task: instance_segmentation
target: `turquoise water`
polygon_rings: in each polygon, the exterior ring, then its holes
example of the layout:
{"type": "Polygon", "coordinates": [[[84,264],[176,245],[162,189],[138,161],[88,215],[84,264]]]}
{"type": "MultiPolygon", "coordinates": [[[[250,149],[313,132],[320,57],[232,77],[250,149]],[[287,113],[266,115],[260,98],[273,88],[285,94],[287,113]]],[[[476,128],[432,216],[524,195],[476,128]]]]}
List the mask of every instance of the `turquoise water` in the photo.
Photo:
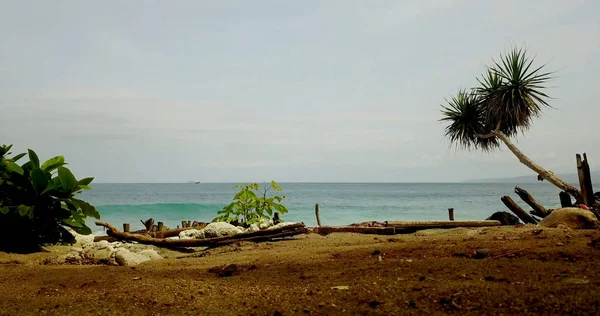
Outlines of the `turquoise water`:
{"type": "MultiPolygon", "coordinates": [[[[319,203],[321,220],[323,225],[345,225],[362,221],[409,220],[447,220],[447,208],[454,207],[456,220],[469,220],[484,219],[497,210],[506,210],[499,197],[509,195],[523,207],[529,210],[513,191],[515,185],[503,183],[454,183],[432,184],[420,183],[414,184],[398,183],[283,183],[284,193],[287,197],[284,201],[290,212],[283,216],[284,220],[303,222],[310,226],[316,225],[314,210],[315,203],[319,203]]],[[[143,229],[140,220],[151,218],[173,228],[183,220],[210,221],[216,216],[216,212],[229,203],[235,191],[234,184],[93,184],[93,190],[83,193],[81,197],[96,206],[101,215],[101,219],[118,227],[123,223],[130,223],[132,230],[143,229]]],[[[558,189],[547,183],[523,184],[521,187],[527,190],[541,203],[548,207],[555,207],[559,204],[558,189]]],[[[95,234],[100,234],[103,230],[93,225],[93,220],[88,220],[95,234]]]]}

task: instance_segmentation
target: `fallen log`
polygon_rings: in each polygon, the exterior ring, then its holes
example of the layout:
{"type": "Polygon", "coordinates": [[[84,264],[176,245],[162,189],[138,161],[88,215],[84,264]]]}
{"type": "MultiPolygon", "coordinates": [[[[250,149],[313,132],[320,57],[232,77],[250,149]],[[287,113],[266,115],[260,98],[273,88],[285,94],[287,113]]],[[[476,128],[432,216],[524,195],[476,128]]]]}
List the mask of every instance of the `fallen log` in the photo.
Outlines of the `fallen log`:
{"type": "Polygon", "coordinates": [[[473,227],[480,227],[499,226],[502,224],[496,220],[474,220],[472,221],[386,221],[385,223],[387,227],[393,227],[397,229],[418,230],[428,229],[443,228],[473,227]]]}
{"type": "Polygon", "coordinates": [[[526,224],[537,224],[537,221],[534,219],[524,210],[517,204],[508,196],[504,196],[500,199],[506,206],[511,211],[518,217],[526,224]]]}
{"type": "Polygon", "coordinates": [[[313,228],[313,232],[323,235],[327,235],[331,233],[338,232],[356,233],[367,234],[390,235],[396,234],[395,227],[370,227],[348,226],[322,226],[313,228]]]}
{"type": "Polygon", "coordinates": [[[254,232],[236,234],[236,235],[211,238],[201,239],[186,239],[182,240],[172,239],[156,238],[147,236],[121,232],[111,225],[104,222],[94,222],[98,226],[102,226],[107,228],[107,234],[120,240],[124,240],[135,241],[142,244],[147,244],[166,247],[211,247],[234,243],[242,241],[261,241],[307,233],[308,231],[303,223],[294,224],[278,228],[261,230],[254,232]]]}
{"type": "Polygon", "coordinates": [[[543,206],[534,199],[526,190],[521,188],[517,186],[516,188],[515,186],[514,192],[526,203],[533,209],[532,213],[537,216],[541,217],[542,218],[546,217],[549,213],[549,211],[543,206]]]}

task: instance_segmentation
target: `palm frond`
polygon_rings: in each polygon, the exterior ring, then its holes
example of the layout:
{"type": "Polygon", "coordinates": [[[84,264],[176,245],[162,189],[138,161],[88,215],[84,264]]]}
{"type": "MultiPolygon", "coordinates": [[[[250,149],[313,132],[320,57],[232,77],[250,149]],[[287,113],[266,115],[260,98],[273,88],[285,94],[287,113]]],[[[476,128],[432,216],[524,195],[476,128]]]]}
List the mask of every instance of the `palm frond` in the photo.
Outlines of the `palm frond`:
{"type": "Polygon", "coordinates": [[[542,71],[545,65],[532,68],[534,58],[527,56],[525,49],[515,49],[500,57],[500,62],[495,61],[482,79],[478,79],[480,87],[476,88],[476,92],[480,97],[482,110],[485,114],[485,124],[492,127],[500,122],[500,131],[509,136],[525,131],[530,127],[533,120],[541,115],[545,107],[550,107],[547,101],[550,97],[543,92],[545,85],[552,77],[553,73],[542,71]]]}
{"type": "Polygon", "coordinates": [[[466,149],[481,149],[485,151],[490,151],[500,146],[496,137],[487,138],[483,138],[479,136],[488,133],[492,130],[486,126],[486,124],[480,101],[476,93],[462,89],[458,91],[457,95],[446,101],[447,105],[442,105],[442,110],[443,117],[439,120],[450,124],[445,128],[445,134],[450,140],[450,142],[458,147],[466,149]]]}

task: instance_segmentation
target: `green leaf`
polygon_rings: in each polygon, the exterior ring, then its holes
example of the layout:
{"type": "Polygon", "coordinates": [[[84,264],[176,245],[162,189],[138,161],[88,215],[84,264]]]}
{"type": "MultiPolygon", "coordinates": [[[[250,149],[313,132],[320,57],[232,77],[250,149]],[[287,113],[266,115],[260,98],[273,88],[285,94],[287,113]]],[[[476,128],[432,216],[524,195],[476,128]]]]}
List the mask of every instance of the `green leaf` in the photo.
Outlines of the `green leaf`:
{"type": "Polygon", "coordinates": [[[67,218],[65,218],[61,219],[61,222],[66,225],[73,228],[78,227],[82,227],[85,225],[83,224],[71,217],[67,218]]]}
{"type": "Polygon", "coordinates": [[[94,180],[94,177],[87,177],[89,178],[84,178],[78,181],[78,184],[81,185],[87,186],[88,185],[94,180]]]}
{"type": "Polygon", "coordinates": [[[51,158],[44,162],[40,168],[41,169],[50,172],[57,168],[66,164],[63,156],[57,156],[52,158],[51,158]]]}
{"type": "Polygon", "coordinates": [[[6,167],[9,171],[17,173],[21,175],[24,175],[24,170],[17,164],[11,161],[5,161],[6,167]]]}
{"type": "Polygon", "coordinates": [[[68,168],[62,167],[58,167],[58,177],[60,180],[61,185],[64,191],[69,192],[73,192],[77,188],[78,182],[74,176],[68,168]]]}
{"type": "Polygon", "coordinates": [[[10,158],[10,160],[12,160],[14,162],[18,161],[21,158],[26,155],[26,153],[22,153],[20,154],[19,154],[15,156],[10,158]]]}
{"type": "Polygon", "coordinates": [[[40,164],[39,163],[39,159],[37,155],[33,150],[29,149],[28,150],[30,161],[32,164],[34,168],[39,168],[40,164]]]}
{"type": "Polygon", "coordinates": [[[34,206],[19,205],[17,208],[17,212],[20,216],[27,217],[30,219],[33,219],[34,215],[34,206]]]}
{"type": "Polygon", "coordinates": [[[78,185],[78,190],[91,190],[93,189],[89,186],[85,185],[78,185]]]}
{"type": "Polygon", "coordinates": [[[96,219],[100,219],[100,215],[94,206],[82,200],[77,199],[73,198],[71,200],[77,203],[77,204],[80,208],[85,216],[87,216],[92,217],[96,219]]]}
{"type": "Polygon", "coordinates": [[[45,190],[41,192],[41,195],[43,195],[51,191],[58,189],[62,187],[60,181],[60,179],[56,178],[55,178],[50,181],[49,181],[48,185],[45,190]]]}
{"type": "Polygon", "coordinates": [[[0,214],[7,214],[9,212],[9,208],[7,207],[0,207],[0,214]]]}
{"type": "Polygon", "coordinates": [[[48,179],[47,175],[43,170],[39,169],[34,169],[30,171],[30,178],[32,185],[34,189],[38,194],[38,195],[45,190],[48,185],[48,179]]]}
{"type": "Polygon", "coordinates": [[[73,230],[77,233],[81,235],[88,235],[92,234],[92,230],[87,226],[83,225],[85,226],[77,227],[72,227],[73,230]]]}

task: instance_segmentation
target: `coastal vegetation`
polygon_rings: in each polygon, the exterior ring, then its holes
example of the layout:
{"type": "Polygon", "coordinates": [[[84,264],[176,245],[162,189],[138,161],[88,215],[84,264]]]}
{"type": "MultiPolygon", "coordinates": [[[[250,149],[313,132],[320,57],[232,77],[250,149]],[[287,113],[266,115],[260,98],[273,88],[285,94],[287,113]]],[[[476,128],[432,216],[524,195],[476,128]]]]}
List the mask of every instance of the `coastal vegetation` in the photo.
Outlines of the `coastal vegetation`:
{"type": "Polygon", "coordinates": [[[518,134],[526,132],[531,126],[534,120],[540,117],[544,109],[551,107],[547,101],[551,98],[545,93],[546,85],[552,78],[553,73],[544,70],[545,65],[538,66],[534,64],[534,58],[528,55],[524,48],[514,48],[509,52],[502,55],[498,61],[493,61],[481,78],[477,79],[479,86],[469,89],[460,89],[456,95],[442,105],[442,117],[441,121],[450,123],[445,129],[445,134],[453,144],[460,148],[480,150],[488,152],[498,149],[502,142],[518,158],[520,162],[536,173],[540,179],[546,180],[577,199],[581,200],[581,191],[559,178],[552,172],[542,167],[518,149],[510,139],[518,134]]]}
{"type": "Polygon", "coordinates": [[[265,220],[269,220],[275,212],[282,214],[288,213],[287,208],[281,203],[286,195],[279,195],[269,196],[266,194],[270,191],[280,192],[284,189],[272,180],[269,184],[263,184],[262,191],[259,184],[255,183],[244,185],[236,185],[235,188],[239,190],[233,197],[233,201],[218,212],[219,215],[212,222],[221,222],[238,223],[244,225],[250,225],[265,220]]]}
{"type": "Polygon", "coordinates": [[[93,181],[93,177],[77,180],[73,174],[65,165],[67,164],[63,156],[56,156],[41,163],[36,153],[32,150],[9,157],[12,145],[1,145],[0,150],[0,247],[4,248],[27,249],[48,243],[73,242],[73,235],[64,228],[69,227],[79,234],[91,234],[91,230],[86,224],[86,217],[101,218],[94,206],[80,199],[74,197],[84,190],[90,190],[89,184],[93,181]],[[20,165],[16,162],[27,155],[30,160],[20,165]]]}

